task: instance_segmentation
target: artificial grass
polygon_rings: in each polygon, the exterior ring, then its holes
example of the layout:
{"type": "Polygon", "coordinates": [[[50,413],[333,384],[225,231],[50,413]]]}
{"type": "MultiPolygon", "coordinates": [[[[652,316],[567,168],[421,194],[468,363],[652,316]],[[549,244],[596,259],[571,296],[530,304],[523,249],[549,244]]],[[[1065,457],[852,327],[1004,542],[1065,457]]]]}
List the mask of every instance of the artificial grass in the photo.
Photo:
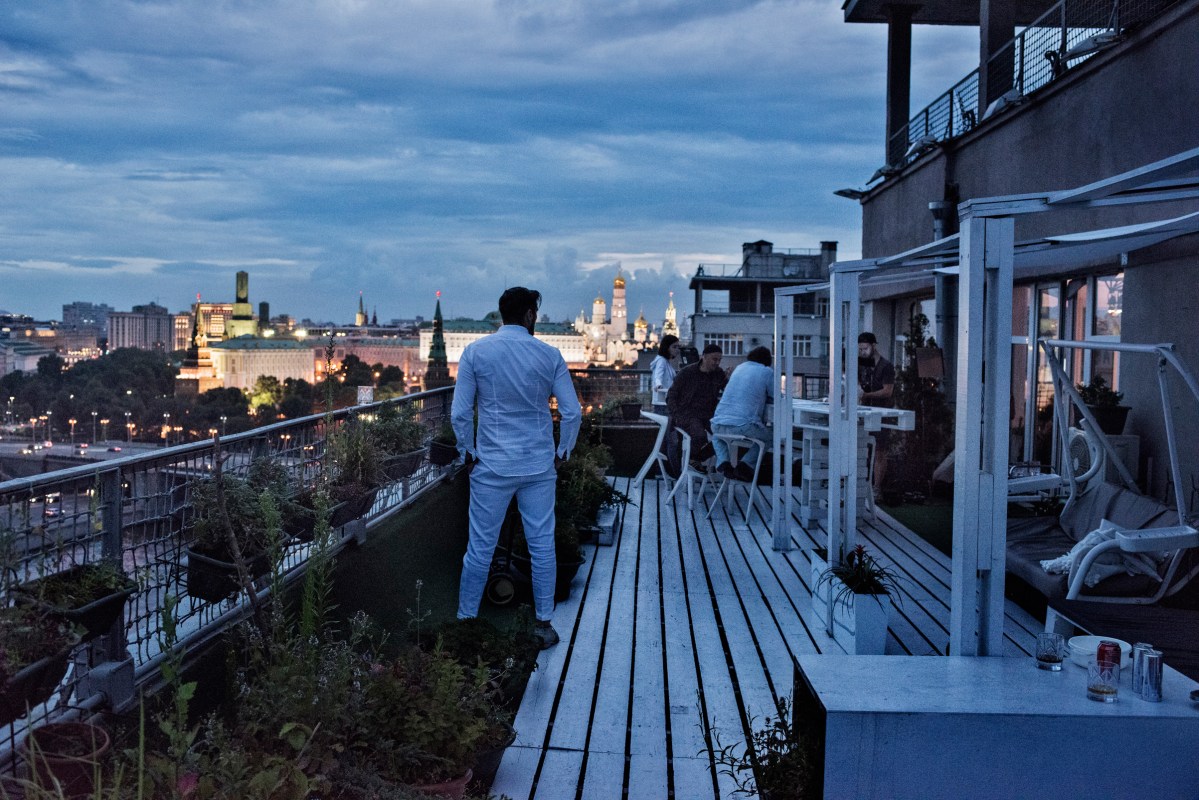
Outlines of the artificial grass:
{"type": "MultiPolygon", "coordinates": [[[[365,545],[349,548],[338,555],[331,600],[336,606],[334,617],[345,621],[361,610],[396,640],[409,639],[419,617],[422,632],[456,617],[460,573],[468,537],[469,481],[464,471],[426,492],[421,498],[369,533],[365,545]]],[[[484,601],[478,615],[504,628],[521,613],[519,602],[498,609],[484,601]]]]}
{"type": "Polygon", "coordinates": [[[907,503],[896,506],[880,506],[881,509],[942,552],[947,555],[952,555],[952,537],[953,507],[952,503],[939,503],[917,504],[907,503]]]}

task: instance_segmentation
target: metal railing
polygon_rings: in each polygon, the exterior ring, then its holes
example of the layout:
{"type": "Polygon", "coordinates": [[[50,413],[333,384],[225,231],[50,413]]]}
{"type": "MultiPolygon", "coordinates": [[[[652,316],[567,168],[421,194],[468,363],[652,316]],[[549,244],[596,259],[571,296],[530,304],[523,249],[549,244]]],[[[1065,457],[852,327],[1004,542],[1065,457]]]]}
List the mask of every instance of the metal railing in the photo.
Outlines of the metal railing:
{"type": "MultiPolygon", "coordinates": [[[[73,708],[92,708],[99,703],[98,693],[108,691],[90,675],[100,665],[124,664],[138,682],[154,678],[160,658],[161,616],[167,596],[179,598],[176,610],[180,647],[189,648],[214,637],[246,612],[247,602],[241,595],[215,604],[189,597],[186,586],[186,550],[192,539],[192,491],[198,483],[211,477],[219,457],[223,472],[244,478],[254,461],[265,458],[285,466],[294,488],[312,487],[323,473],[327,434],[353,417],[372,413],[387,405],[410,405],[431,433],[449,415],[453,386],[397,399],[278,423],[220,439],[169,447],[148,455],[136,455],[0,483],[0,534],[3,540],[6,606],[13,602],[12,589],[19,584],[75,566],[105,560],[118,563],[139,585],[125,606],[123,619],[107,635],[74,649],[66,676],[50,699],[0,731],[0,754],[26,726],[73,708]]],[[[412,474],[381,487],[365,520],[375,520],[408,503],[440,477],[442,471],[423,460],[412,474]]],[[[280,568],[284,575],[298,576],[313,545],[295,540],[283,545],[280,568]]],[[[334,549],[340,549],[352,538],[347,525],[334,549]]],[[[108,696],[104,702],[119,706],[121,698],[108,696]]]]}
{"type": "Polygon", "coordinates": [[[651,403],[650,371],[632,369],[588,368],[571,370],[570,374],[584,412],[606,408],[611,400],[621,396],[637,396],[647,409],[651,403]]]}
{"type": "MultiPolygon", "coordinates": [[[[1161,15],[1181,0],[1060,0],[989,58],[986,67],[991,97],[1024,97],[1043,87],[1102,50],[1117,43],[1130,31],[1161,15]]],[[[969,132],[982,120],[988,108],[982,108],[979,96],[979,69],[975,69],[910,119],[906,126],[890,136],[887,153],[904,152],[901,162],[887,165],[894,170],[912,162],[939,143],[969,132]]]]}

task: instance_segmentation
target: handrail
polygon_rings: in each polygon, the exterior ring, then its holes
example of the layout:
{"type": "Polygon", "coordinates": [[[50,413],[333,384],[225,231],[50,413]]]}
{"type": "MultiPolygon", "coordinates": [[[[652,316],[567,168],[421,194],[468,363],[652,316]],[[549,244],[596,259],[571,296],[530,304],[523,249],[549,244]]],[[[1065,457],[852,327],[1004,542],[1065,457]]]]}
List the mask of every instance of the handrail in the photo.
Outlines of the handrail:
{"type": "Polygon", "coordinates": [[[939,144],[967,133],[980,123],[988,109],[980,100],[978,93],[980,68],[986,68],[991,97],[1025,97],[1066,74],[1071,69],[1107,47],[1118,43],[1124,33],[1161,15],[1180,0],[1060,0],[993,54],[982,67],[974,69],[952,87],[910,118],[904,126],[889,137],[887,153],[904,152],[899,163],[888,163],[890,169],[899,169],[916,160],[939,144]]]}

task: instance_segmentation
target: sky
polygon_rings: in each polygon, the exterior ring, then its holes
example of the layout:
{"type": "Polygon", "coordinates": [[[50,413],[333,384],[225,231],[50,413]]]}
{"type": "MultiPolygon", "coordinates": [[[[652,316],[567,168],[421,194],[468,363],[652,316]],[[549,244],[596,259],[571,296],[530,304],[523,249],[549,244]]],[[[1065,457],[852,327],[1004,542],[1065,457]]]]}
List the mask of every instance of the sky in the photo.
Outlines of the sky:
{"type": "MultiPolygon", "coordinates": [[[[626,275],[629,310],[660,324],[670,291],[684,312],[694,304],[687,283],[700,263],[740,263],[741,243],[767,239],[778,248],[816,248],[822,240],[838,240],[841,259],[860,254],[860,207],[832,191],[863,186],[883,160],[885,26],[844,23],[838,0],[8,0],[0,6],[0,309],[58,320],[63,304],[82,299],[123,310],[151,300],[181,312],[200,294],[206,301],[232,302],[237,270],[249,271],[250,301],[298,318],[351,322],[360,296],[381,321],[431,315],[438,290],[446,317],[483,317],[506,286],[523,285],[541,290],[549,319],[571,319],[600,292],[608,300],[618,265],[626,275]]],[[[916,28],[913,49],[913,113],[977,65],[977,29],[916,28]]]]}

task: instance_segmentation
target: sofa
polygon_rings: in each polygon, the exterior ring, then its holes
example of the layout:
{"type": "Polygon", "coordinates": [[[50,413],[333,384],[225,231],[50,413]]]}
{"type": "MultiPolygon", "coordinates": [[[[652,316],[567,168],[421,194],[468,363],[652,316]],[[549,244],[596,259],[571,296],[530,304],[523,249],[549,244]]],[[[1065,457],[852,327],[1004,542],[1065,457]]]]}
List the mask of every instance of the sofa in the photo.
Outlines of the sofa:
{"type": "MultiPolygon", "coordinates": [[[[1008,571],[1022,579],[1046,597],[1051,605],[1066,598],[1068,587],[1066,574],[1048,574],[1041,565],[1041,561],[1057,558],[1070,550],[1089,533],[1099,528],[1105,519],[1126,530],[1178,525],[1177,512],[1156,500],[1111,483],[1103,482],[1094,485],[1078,497],[1057,517],[1008,518],[1006,566],[1008,571]]],[[[1118,574],[1101,581],[1093,587],[1084,587],[1080,600],[1089,596],[1116,597],[1152,596],[1160,585],[1150,576],[1118,574]]]]}

